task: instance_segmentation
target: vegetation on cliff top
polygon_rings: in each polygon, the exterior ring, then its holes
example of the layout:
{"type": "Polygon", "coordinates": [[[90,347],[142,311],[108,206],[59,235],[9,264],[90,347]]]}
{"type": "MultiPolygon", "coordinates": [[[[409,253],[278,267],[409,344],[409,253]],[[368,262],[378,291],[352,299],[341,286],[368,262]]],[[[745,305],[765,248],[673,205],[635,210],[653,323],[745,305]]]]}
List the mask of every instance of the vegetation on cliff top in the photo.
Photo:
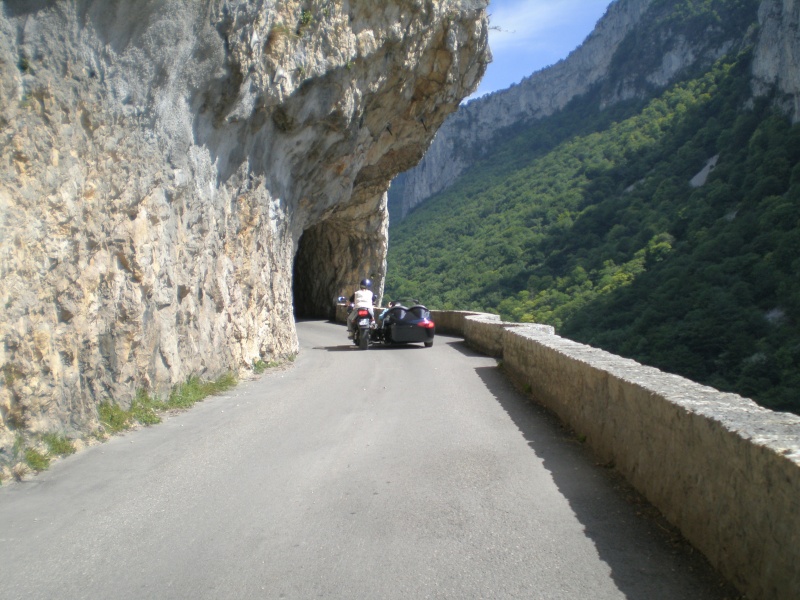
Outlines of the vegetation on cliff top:
{"type": "Polygon", "coordinates": [[[505,133],[489,159],[477,163],[457,184],[432,199],[391,230],[386,297],[419,297],[432,307],[486,310],[513,321],[552,323],[560,334],[724,390],[750,397],[770,408],[800,412],[800,153],[800,125],[793,126],[766,101],[752,105],[749,84],[749,55],[719,61],[712,71],[675,86],[643,105],[618,105],[613,113],[596,111],[597,98],[591,94],[576,100],[559,115],[505,133]],[[705,168],[709,172],[705,182],[693,178],[705,168]]]}

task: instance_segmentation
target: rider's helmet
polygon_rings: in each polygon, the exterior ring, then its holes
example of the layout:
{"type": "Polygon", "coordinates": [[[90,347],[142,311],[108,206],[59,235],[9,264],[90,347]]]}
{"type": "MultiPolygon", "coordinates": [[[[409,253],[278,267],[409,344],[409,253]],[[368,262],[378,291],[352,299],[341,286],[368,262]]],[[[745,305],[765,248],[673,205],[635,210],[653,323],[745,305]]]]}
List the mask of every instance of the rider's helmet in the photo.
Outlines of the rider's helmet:
{"type": "Polygon", "coordinates": [[[367,278],[368,279],[365,279],[361,280],[360,285],[361,289],[371,289],[372,284],[371,280],[367,278]]]}

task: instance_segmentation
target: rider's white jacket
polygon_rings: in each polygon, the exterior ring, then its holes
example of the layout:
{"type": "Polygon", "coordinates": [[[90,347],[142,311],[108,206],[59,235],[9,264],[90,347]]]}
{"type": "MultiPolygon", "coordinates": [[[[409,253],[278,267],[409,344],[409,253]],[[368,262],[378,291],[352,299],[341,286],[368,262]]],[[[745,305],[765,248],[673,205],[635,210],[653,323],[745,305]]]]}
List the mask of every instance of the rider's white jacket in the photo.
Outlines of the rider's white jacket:
{"type": "Polygon", "coordinates": [[[369,290],[364,290],[360,289],[355,292],[354,297],[354,305],[356,308],[363,307],[371,308],[373,301],[373,292],[369,290]]]}

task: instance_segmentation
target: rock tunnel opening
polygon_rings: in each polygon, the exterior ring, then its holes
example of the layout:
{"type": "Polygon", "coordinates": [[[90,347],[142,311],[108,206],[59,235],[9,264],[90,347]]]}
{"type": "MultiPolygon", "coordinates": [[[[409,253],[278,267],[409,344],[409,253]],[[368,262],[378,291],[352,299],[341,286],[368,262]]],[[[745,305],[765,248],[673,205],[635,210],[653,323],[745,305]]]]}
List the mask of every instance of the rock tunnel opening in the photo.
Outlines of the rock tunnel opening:
{"type": "Polygon", "coordinates": [[[335,291],[325,292],[323,283],[329,279],[332,265],[329,261],[327,270],[325,266],[326,258],[322,249],[322,236],[318,225],[304,232],[301,237],[295,254],[292,277],[292,288],[294,312],[295,318],[331,318],[335,312],[334,303],[336,295],[335,291]]]}
{"type": "Polygon", "coordinates": [[[373,289],[380,298],[385,272],[385,259],[386,237],[379,231],[370,232],[354,228],[349,219],[331,218],[306,229],[299,240],[294,259],[292,279],[293,302],[295,318],[335,318],[337,296],[352,294],[361,279],[367,276],[374,281],[373,289]]]}

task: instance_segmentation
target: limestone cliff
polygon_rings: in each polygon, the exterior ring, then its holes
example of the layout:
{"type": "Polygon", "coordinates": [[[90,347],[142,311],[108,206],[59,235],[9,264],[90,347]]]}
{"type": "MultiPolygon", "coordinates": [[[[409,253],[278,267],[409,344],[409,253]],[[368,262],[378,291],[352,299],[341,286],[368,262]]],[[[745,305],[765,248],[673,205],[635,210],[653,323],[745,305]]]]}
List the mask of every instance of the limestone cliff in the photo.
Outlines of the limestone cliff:
{"type": "Polygon", "coordinates": [[[416,206],[434,194],[447,188],[485,148],[497,131],[517,123],[548,116],[562,108],[574,97],[584,93],[608,74],[614,52],[626,37],[637,25],[653,0],[620,0],[611,4],[588,39],[565,59],[524,79],[517,85],[472,101],[461,107],[441,128],[425,157],[414,169],[402,175],[403,191],[399,213],[402,219],[416,206]]]}
{"type": "Polygon", "coordinates": [[[778,101],[791,116],[794,122],[800,121],[800,36],[797,32],[800,28],[800,4],[794,0],[764,0],[759,9],[760,35],[753,62],[753,88],[755,95],[766,95],[776,88],[779,94],[778,101]]]}
{"type": "Polygon", "coordinates": [[[615,0],[584,43],[564,60],[525,79],[518,85],[470,102],[463,106],[443,125],[423,160],[413,169],[398,178],[400,193],[392,195],[393,213],[403,218],[417,205],[451,185],[471,164],[491,148],[491,140],[501,129],[548,116],[563,108],[572,99],[587,92],[594,86],[601,86],[599,110],[621,100],[642,97],[669,85],[689,69],[707,67],[728,52],[754,46],[753,87],[755,96],[769,94],[776,87],[781,94],[780,101],[796,121],[800,116],[800,79],[798,65],[800,46],[797,30],[800,20],[800,5],[793,0],[753,0],[731,4],[737,19],[735,23],[708,23],[698,36],[673,25],[669,15],[675,4],[645,0],[615,0]]]}
{"type": "Polygon", "coordinates": [[[350,290],[364,274],[372,275],[382,290],[386,243],[386,191],[393,176],[417,163],[446,116],[476,87],[488,61],[486,0],[349,0],[3,0],[0,18],[0,362],[0,450],[9,448],[15,432],[86,430],[96,419],[96,404],[107,399],[125,404],[139,387],[162,393],[191,374],[210,377],[297,352],[293,309],[305,314],[328,315],[334,297],[350,290]]]}

